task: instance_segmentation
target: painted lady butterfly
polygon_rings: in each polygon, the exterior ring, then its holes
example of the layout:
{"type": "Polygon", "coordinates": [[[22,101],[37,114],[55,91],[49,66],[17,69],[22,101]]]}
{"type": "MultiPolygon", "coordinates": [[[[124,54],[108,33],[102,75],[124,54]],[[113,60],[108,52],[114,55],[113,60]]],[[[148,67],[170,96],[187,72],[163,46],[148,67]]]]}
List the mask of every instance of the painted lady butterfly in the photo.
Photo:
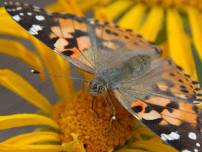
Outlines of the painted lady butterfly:
{"type": "Polygon", "coordinates": [[[9,0],[5,0],[4,5],[7,11],[12,17],[16,21],[30,33],[36,37],[56,52],[60,54],[73,64],[87,72],[94,74],[94,78],[89,84],[89,93],[98,96],[113,93],[123,106],[135,117],[161,137],[164,142],[170,144],[178,150],[184,152],[202,152],[202,112],[195,106],[202,101],[202,92],[198,82],[191,80],[190,76],[184,73],[181,67],[176,65],[169,59],[160,59],[161,50],[143,39],[140,35],[136,34],[129,30],[125,30],[114,24],[68,14],[52,13],[48,13],[44,10],[38,7],[20,3],[16,1],[9,0]]]}

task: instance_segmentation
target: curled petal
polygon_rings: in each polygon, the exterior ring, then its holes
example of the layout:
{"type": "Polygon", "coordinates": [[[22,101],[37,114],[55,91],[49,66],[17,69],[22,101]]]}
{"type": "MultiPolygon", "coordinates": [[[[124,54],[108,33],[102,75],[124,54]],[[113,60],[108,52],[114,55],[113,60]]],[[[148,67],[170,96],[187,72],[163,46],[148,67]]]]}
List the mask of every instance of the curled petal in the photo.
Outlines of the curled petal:
{"type": "Polygon", "coordinates": [[[52,107],[52,106],[46,98],[30,84],[20,76],[19,75],[15,73],[10,70],[3,69],[5,70],[0,70],[0,85],[1,85],[5,87],[14,92],[23,98],[30,103],[37,107],[43,111],[47,113],[51,113],[52,107]]]}
{"type": "Polygon", "coordinates": [[[1,22],[0,27],[0,33],[2,34],[6,34],[14,36],[23,38],[27,39],[29,36],[28,32],[27,32],[11,18],[3,7],[0,7],[0,24],[1,22]]]}
{"type": "Polygon", "coordinates": [[[54,86],[57,93],[63,101],[70,100],[73,95],[73,84],[72,80],[70,76],[71,76],[70,66],[67,60],[66,60],[45,46],[35,38],[32,38],[32,41],[44,62],[49,72],[53,85],[54,86]]]}
{"type": "Polygon", "coordinates": [[[1,53],[16,57],[23,60],[25,62],[29,64],[34,69],[38,71],[40,71],[40,75],[42,79],[45,79],[45,75],[43,67],[41,62],[38,56],[35,54],[30,50],[26,48],[19,42],[13,40],[7,39],[0,39],[0,53],[1,53]]]}
{"type": "Polygon", "coordinates": [[[51,119],[47,117],[41,115],[35,114],[12,114],[14,115],[0,116],[0,130],[3,130],[12,128],[16,127],[33,126],[39,126],[43,125],[51,127],[55,129],[58,129],[58,125],[51,119]]]}
{"type": "Polygon", "coordinates": [[[3,152],[61,152],[62,150],[62,146],[58,145],[16,145],[4,144],[0,144],[0,151],[3,152]]]}
{"type": "Polygon", "coordinates": [[[52,142],[58,142],[58,143],[60,142],[60,138],[59,134],[52,132],[42,131],[44,132],[35,132],[23,134],[7,139],[7,140],[2,142],[2,144],[8,144],[12,145],[13,144],[18,145],[16,144],[24,145],[28,145],[37,143],[52,142]]]}

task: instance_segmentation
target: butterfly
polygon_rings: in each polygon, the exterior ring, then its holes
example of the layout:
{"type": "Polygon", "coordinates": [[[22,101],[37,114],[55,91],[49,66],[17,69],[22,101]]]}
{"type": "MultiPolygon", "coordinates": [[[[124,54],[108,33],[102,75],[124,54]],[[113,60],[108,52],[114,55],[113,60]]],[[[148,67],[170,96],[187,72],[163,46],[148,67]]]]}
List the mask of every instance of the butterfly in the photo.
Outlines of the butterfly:
{"type": "Polygon", "coordinates": [[[178,150],[182,152],[202,152],[202,112],[197,106],[202,100],[202,92],[199,83],[195,81],[169,58],[163,59],[161,57],[162,51],[155,45],[147,41],[140,35],[129,30],[122,28],[115,24],[74,15],[70,14],[56,13],[50,13],[39,7],[10,0],[5,0],[4,5],[7,11],[12,17],[17,22],[32,35],[36,37],[54,51],[64,57],[69,62],[81,69],[94,75],[93,79],[90,81],[88,90],[91,95],[96,96],[108,96],[112,94],[116,97],[123,107],[135,117],[159,136],[166,143],[171,145],[178,150]]]}

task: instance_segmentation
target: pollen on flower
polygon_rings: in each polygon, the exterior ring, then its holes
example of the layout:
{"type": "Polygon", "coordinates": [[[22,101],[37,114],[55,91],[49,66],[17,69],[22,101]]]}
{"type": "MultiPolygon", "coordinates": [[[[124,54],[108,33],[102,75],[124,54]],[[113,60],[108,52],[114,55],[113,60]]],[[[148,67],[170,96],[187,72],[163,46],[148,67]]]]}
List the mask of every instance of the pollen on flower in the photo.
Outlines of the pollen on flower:
{"type": "Polygon", "coordinates": [[[79,93],[75,98],[73,102],[63,102],[56,105],[54,109],[54,116],[56,120],[60,127],[62,133],[61,138],[64,143],[72,141],[71,133],[75,133],[79,135],[79,140],[83,143],[85,148],[87,152],[105,152],[115,148],[116,146],[120,146],[124,144],[131,137],[132,133],[132,127],[134,124],[134,118],[113,98],[113,103],[116,109],[117,115],[116,114],[117,119],[115,121],[111,121],[111,109],[104,99],[101,97],[97,97],[94,103],[94,107],[92,110],[92,97],[86,93],[79,93]]]}

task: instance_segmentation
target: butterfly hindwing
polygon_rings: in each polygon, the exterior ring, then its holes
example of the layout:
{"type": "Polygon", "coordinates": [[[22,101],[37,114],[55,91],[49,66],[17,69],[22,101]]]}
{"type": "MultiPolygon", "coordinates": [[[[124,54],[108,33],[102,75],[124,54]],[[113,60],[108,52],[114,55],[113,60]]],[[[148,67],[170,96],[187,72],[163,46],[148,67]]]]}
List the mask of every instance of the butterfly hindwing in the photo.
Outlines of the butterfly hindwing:
{"type": "Polygon", "coordinates": [[[181,67],[174,64],[170,59],[166,59],[162,65],[164,70],[165,68],[166,70],[161,73],[161,81],[155,82],[157,83],[153,85],[153,90],[160,93],[164,95],[169,95],[169,96],[178,98],[182,100],[185,100],[190,103],[197,104],[201,103],[201,96],[202,90],[198,82],[193,80],[190,75],[186,74],[181,67]]]}
{"type": "Polygon", "coordinates": [[[196,104],[202,102],[198,96],[198,92],[200,92],[200,88],[195,81],[191,80],[190,76],[184,73],[181,68],[177,66],[170,60],[165,59],[157,61],[151,65],[151,69],[140,78],[136,79],[130,79],[126,81],[120,83],[119,87],[114,90],[115,95],[124,107],[144,124],[160,136],[163,141],[170,144],[178,150],[183,152],[187,152],[202,151],[201,144],[202,146],[202,139],[201,126],[202,116],[201,111],[197,108],[196,104]],[[183,90],[187,89],[187,91],[183,90]]]}

